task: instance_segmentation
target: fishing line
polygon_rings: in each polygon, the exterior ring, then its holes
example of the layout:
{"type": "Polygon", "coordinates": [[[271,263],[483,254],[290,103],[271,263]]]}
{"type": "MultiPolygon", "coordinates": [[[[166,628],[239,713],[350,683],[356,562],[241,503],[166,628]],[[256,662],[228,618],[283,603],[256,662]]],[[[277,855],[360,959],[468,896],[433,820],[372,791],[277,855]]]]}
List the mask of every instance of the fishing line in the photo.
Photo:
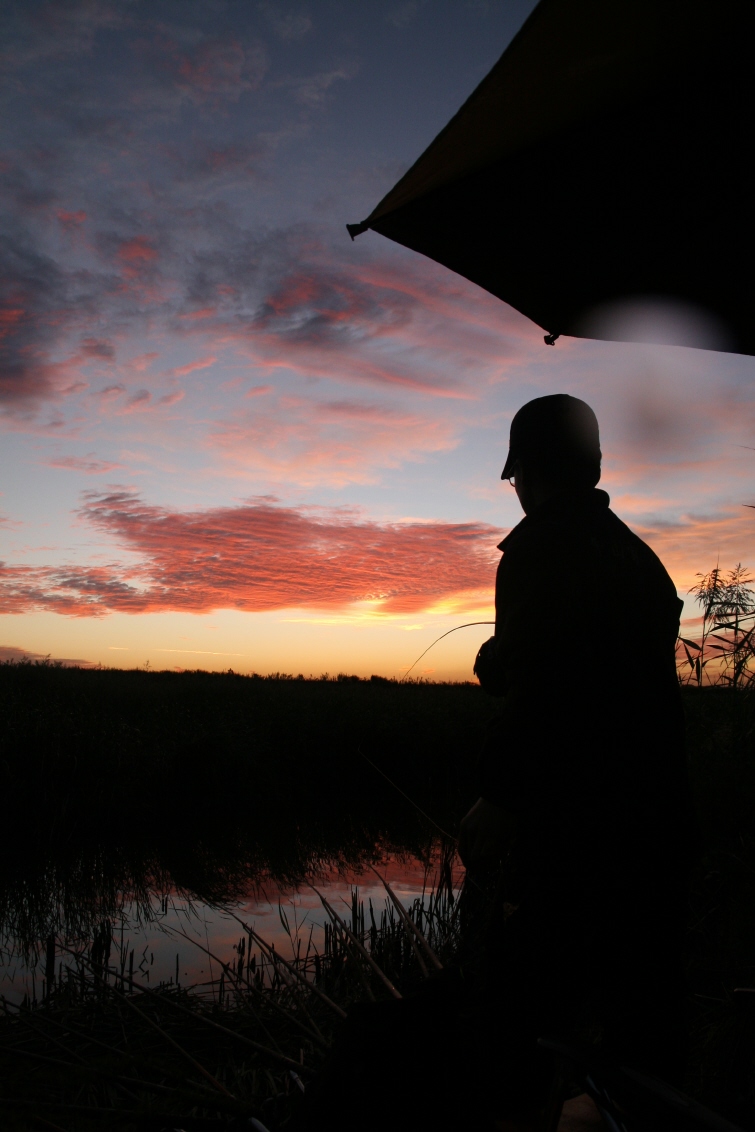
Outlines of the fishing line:
{"type": "MultiPolygon", "coordinates": [[[[445,837],[453,842],[458,842],[458,838],[451,835],[433,819],[386,774],[358,747],[356,752],[379,774],[433,826],[445,837]]],[[[470,883],[479,891],[486,901],[490,902],[490,896],[479,882],[470,874],[469,869],[465,868],[465,883],[470,883]]],[[[485,622],[483,624],[490,624],[485,622]]]]}
{"type": "Polygon", "coordinates": [[[423,652],[415,661],[399,681],[402,682],[406,679],[411,671],[434,645],[447,636],[463,628],[486,625],[495,625],[495,621],[483,621],[481,622],[467,623],[453,628],[444,633],[434,641],[423,652]]]}
{"type": "MultiPolygon", "coordinates": [[[[432,818],[358,747],[357,752],[366,762],[422,816],[447,839],[453,842],[458,840],[441,826],[432,818]]],[[[412,670],[434,645],[452,633],[464,628],[488,625],[495,625],[495,621],[482,621],[480,622],[466,623],[448,630],[431,643],[415,661],[399,681],[399,683],[403,682],[412,670]]],[[[484,891],[475,879],[466,870],[466,879],[482,892],[484,891]]]]}
{"type": "Polygon", "coordinates": [[[380,775],[400,794],[432,825],[445,837],[454,842],[458,839],[444,829],[435,821],[394,782],[358,747],[358,752],[369,764],[380,775]]]}

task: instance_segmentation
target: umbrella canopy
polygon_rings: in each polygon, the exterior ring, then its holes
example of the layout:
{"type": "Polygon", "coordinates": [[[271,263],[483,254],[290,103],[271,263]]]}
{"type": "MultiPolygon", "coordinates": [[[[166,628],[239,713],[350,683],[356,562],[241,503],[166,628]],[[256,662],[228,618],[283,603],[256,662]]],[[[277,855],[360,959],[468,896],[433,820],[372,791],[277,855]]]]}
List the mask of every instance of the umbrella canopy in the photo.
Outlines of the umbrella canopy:
{"type": "Polygon", "coordinates": [[[451,121],[363,223],[347,226],[352,237],[370,228],[445,265],[517,308],[547,331],[546,342],[562,334],[618,340],[654,340],[653,319],[630,316],[654,306],[681,311],[681,317],[664,320],[660,340],[755,354],[755,160],[755,4],[750,0],[542,0],[503,55],[451,121]]]}

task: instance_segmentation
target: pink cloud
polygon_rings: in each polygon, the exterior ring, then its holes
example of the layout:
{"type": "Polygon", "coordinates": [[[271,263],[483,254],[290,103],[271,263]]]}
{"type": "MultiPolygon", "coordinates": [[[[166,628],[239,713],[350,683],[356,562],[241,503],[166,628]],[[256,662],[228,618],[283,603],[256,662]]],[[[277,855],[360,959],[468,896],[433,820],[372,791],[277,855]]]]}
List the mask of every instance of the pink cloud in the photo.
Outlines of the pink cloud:
{"type": "Polygon", "coordinates": [[[59,392],[61,396],[71,396],[86,391],[89,387],[89,383],[84,381],[77,381],[60,389],[59,392]]]}
{"type": "Polygon", "coordinates": [[[176,179],[180,183],[188,183],[199,186],[212,180],[217,185],[234,181],[246,181],[256,174],[261,161],[267,154],[270,146],[264,141],[258,138],[241,143],[192,147],[190,152],[167,146],[165,152],[172,165],[176,179]]]}
{"type": "Polygon", "coordinates": [[[204,357],[175,368],[169,371],[169,375],[177,377],[181,376],[185,376],[195,371],[210,367],[216,363],[217,359],[214,355],[212,356],[204,357]]]}
{"type": "Polygon", "coordinates": [[[95,395],[105,402],[117,399],[120,395],[126,391],[126,387],[120,383],[115,384],[111,384],[96,392],[95,395]]]}
{"type": "Polygon", "coordinates": [[[0,310],[0,339],[7,336],[15,326],[23,320],[26,312],[22,306],[8,306],[0,310]]]}
{"type": "Polygon", "coordinates": [[[118,252],[119,258],[127,263],[136,264],[150,263],[158,257],[157,251],[145,236],[138,236],[121,242],[118,252]]]}
{"type": "Polygon", "coordinates": [[[195,100],[202,101],[208,98],[225,98],[236,102],[244,91],[257,89],[262,82],[268,66],[265,51],[261,44],[251,43],[244,47],[236,41],[224,41],[217,39],[203,41],[191,54],[186,56],[179,62],[177,80],[179,88],[195,100]]]}
{"type": "Polygon", "coordinates": [[[47,311],[43,314],[34,308],[35,301],[40,308],[43,302],[33,293],[26,294],[21,288],[6,295],[0,305],[0,402],[12,408],[16,405],[24,407],[52,393],[51,375],[44,348],[54,336],[47,311]]]}
{"type": "Polygon", "coordinates": [[[630,518],[632,528],[656,551],[677,585],[682,597],[694,583],[696,573],[710,570],[717,562],[727,570],[740,562],[755,569],[755,521],[746,507],[726,507],[712,514],[688,514],[676,521],[661,521],[650,518],[630,518]]]}
{"type": "Polygon", "coordinates": [[[169,406],[179,403],[184,398],[185,394],[183,390],[177,390],[159,398],[157,402],[158,405],[169,406]]]}
{"type": "Polygon", "coordinates": [[[117,251],[117,257],[122,266],[123,275],[128,279],[137,278],[154,267],[155,263],[159,257],[157,250],[146,236],[137,236],[132,238],[121,241],[117,251]]]}
{"type": "Polygon", "coordinates": [[[131,359],[128,363],[130,367],[138,372],[142,372],[147,369],[154,360],[159,356],[158,352],[150,352],[137,356],[131,359]]]}
{"type": "Polygon", "coordinates": [[[143,411],[144,409],[148,408],[152,400],[152,393],[145,389],[141,389],[133,394],[126,403],[121,412],[126,414],[143,411]]]}
{"type": "Polygon", "coordinates": [[[81,351],[85,356],[110,360],[114,358],[115,352],[113,345],[108,340],[100,339],[90,336],[86,336],[81,341],[81,351]]]}
{"type": "Polygon", "coordinates": [[[91,453],[86,457],[65,456],[47,461],[50,467],[81,472],[85,474],[100,474],[110,472],[123,466],[114,462],[99,460],[91,453]]]}
{"type": "Polygon", "coordinates": [[[398,467],[409,461],[423,460],[434,453],[452,450],[456,444],[457,423],[453,420],[403,411],[386,404],[377,404],[355,400],[323,401],[289,395],[272,402],[261,402],[255,396],[252,407],[216,424],[209,438],[211,447],[238,468],[260,472],[274,481],[293,482],[309,486],[320,483],[341,486],[350,483],[375,482],[377,468],[398,467]]]}
{"type": "Polygon", "coordinates": [[[180,320],[193,321],[207,319],[213,317],[217,314],[217,308],[213,307],[208,307],[181,314],[178,316],[180,320]]]}
{"type": "MultiPolygon", "coordinates": [[[[114,410],[117,415],[127,415],[154,411],[161,407],[168,407],[181,401],[185,395],[183,390],[174,390],[156,399],[149,390],[142,388],[134,392],[114,410]]],[[[117,383],[106,387],[94,394],[104,405],[117,401],[121,396],[127,392],[127,387],[122,383],[117,383]]]]}
{"type": "Polygon", "coordinates": [[[441,332],[446,325],[450,330],[448,341],[454,342],[460,325],[469,333],[481,332],[489,340],[493,336],[496,347],[500,348],[502,334],[510,335],[515,343],[520,338],[530,339],[540,345],[542,337],[538,328],[512,308],[502,304],[496,297],[476,289],[470,293],[469,284],[434,263],[397,263],[386,260],[372,260],[351,265],[354,284],[380,292],[387,291],[415,305],[421,310],[438,318],[437,327],[441,332]]]}
{"type": "Polygon", "coordinates": [[[89,356],[80,351],[53,363],[48,360],[49,356],[45,350],[30,342],[41,334],[39,325],[33,325],[34,319],[30,318],[26,327],[21,322],[20,333],[14,333],[15,340],[10,343],[7,351],[3,351],[2,326],[0,321],[0,355],[6,353],[6,358],[0,357],[0,404],[8,415],[5,420],[10,424],[10,417],[20,409],[19,424],[30,419],[29,410],[43,400],[55,400],[82,392],[89,388],[89,383],[81,374],[81,367],[89,362],[89,356]],[[19,342],[28,333],[29,342],[19,342]]]}
{"type": "Polygon", "coordinates": [[[244,395],[247,398],[253,398],[265,395],[273,391],[273,387],[270,385],[257,385],[248,389],[244,395]]]}
{"type": "Polygon", "coordinates": [[[152,393],[144,388],[132,394],[127,401],[119,411],[120,415],[129,415],[135,413],[153,412],[161,407],[168,407],[178,403],[185,397],[184,390],[175,390],[154,400],[152,393]]]}
{"type": "Polygon", "coordinates": [[[58,220],[63,228],[68,232],[74,231],[82,225],[86,219],[87,215],[85,211],[81,210],[75,211],[67,211],[60,208],[56,214],[58,220]]]}
{"type": "Polygon", "coordinates": [[[483,523],[376,523],[345,513],[317,514],[310,510],[282,507],[264,499],[231,508],[179,512],[146,504],[134,493],[120,491],[107,494],[89,493],[81,513],[88,522],[143,559],[141,566],[65,567],[4,566],[0,567],[0,611],[10,613],[44,609],[72,616],[99,616],[112,612],[138,613],[171,610],[200,613],[223,608],[258,611],[298,607],[343,608],[358,602],[374,602],[385,612],[414,612],[432,607],[445,600],[492,589],[501,531],[483,523]]]}
{"type": "Polygon", "coordinates": [[[396,358],[373,360],[348,350],[289,342],[284,345],[272,337],[261,335],[246,343],[254,359],[263,361],[265,366],[271,369],[288,369],[305,376],[340,381],[350,385],[359,384],[387,387],[391,386],[439,398],[458,400],[471,400],[475,394],[461,387],[457,380],[446,378],[427,364],[418,363],[412,366],[396,358]]]}
{"type": "Polygon", "coordinates": [[[256,156],[256,151],[243,146],[231,145],[223,148],[208,150],[205,156],[207,166],[214,172],[222,172],[230,169],[243,168],[247,167],[252,157],[256,156]]]}
{"type": "MultiPolygon", "coordinates": [[[[289,233],[269,250],[269,259],[281,261],[260,301],[250,270],[227,260],[208,263],[195,287],[200,300],[214,299],[216,304],[180,315],[175,326],[190,334],[200,332],[211,349],[233,344],[255,365],[355,385],[392,386],[440,398],[476,399],[482,386],[498,380],[535,340],[526,320],[491,297],[471,292],[468,284],[444,278],[431,264],[420,268],[340,262],[310,234],[289,233]],[[201,327],[193,316],[202,314],[201,327]]],[[[260,251],[249,248],[250,260],[260,251]]]]}
{"type": "Polygon", "coordinates": [[[355,77],[358,69],[356,63],[347,66],[317,73],[304,77],[284,80],[280,83],[291,88],[296,101],[310,108],[320,107],[325,103],[328,92],[333,84],[337,81],[349,80],[355,77]]]}

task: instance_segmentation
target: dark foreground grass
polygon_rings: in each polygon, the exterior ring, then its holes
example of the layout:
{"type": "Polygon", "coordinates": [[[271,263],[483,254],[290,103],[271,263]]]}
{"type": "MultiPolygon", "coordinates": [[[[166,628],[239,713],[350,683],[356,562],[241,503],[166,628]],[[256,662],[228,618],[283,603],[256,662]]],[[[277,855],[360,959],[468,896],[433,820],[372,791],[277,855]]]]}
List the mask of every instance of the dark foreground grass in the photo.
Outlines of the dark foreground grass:
{"type": "Polygon", "coordinates": [[[691,1069],[690,1091],[749,1127],[755,1126],[755,995],[743,988],[755,988],[755,693],[716,687],[684,690],[692,793],[702,837],[702,852],[691,876],[688,948],[690,997],[691,1069]]]}
{"type": "MultiPolygon", "coordinates": [[[[0,711],[3,723],[2,771],[6,799],[0,833],[0,920],[19,940],[44,940],[51,929],[82,937],[116,909],[123,891],[138,895],[173,885],[212,900],[230,898],[258,874],[292,882],[324,862],[357,863],[378,858],[381,846],[422,856],[428,853],[438,831],[359,754],[366,755],[440,826],[453,833],[474,796],[474,765],[485,723],[497,706],[475,686],[370,681],[265,679],[228,674],[95,671],[17,664],[0,668],[0,711]]],[[[755,693],[721,688],[685,688],[692,793],[702,833],[702,852],[691,878],[689,934],[690,1027],[692,1050],[689,1090],[707,1104],[748,1126],[755,1120],[755,995],[734,990],[755,986],[755,693]]],[[[257,1067],[250,1096],[292,1088],[290,1076],[249,1060],[230,1038],[226,1065],[257,1067]]],[[[90,1127],[71,1114],[61,1127],[90,1127]]],[[[112,1003],[113,995],[102,990],[99,1000],[112,1003]]]]}
{"type": "Polygon", "coordinates": [[[220,977],[191,988],[171,982],[152,989],[129,969],[126,953],[120,954],[109,923],[101,925],[92,943],[66,946],[51,940],[46,994],[37,1007],[4,1005],[6,1015],[0,1018],[0,1125],[9,1132],[34,1127],[92,1130],[116,1127],[128,1132],[159,1132],[164,1129],[248,1129],[250,1116],[274,1131],[285,1125],[323,1064],[341,1021],[354,1003],[402,996],[454,955],[458,930],[458,903],[441,867],[435,871],[442,882],[404,912],[387,889],[385,910],[366,909],[355,891],[350,911],[329,909],[330,925],[319,951],[309,939],[291,933],[292,952],[286,960],[240,919],[239,938],[231,956],[213,955],[220,977]]]}

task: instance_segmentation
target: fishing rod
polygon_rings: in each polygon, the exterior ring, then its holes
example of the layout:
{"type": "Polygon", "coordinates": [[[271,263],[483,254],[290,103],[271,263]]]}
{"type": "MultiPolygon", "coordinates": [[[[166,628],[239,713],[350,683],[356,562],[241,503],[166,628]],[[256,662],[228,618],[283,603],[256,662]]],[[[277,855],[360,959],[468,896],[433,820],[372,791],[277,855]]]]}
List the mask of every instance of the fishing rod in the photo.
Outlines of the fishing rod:
{"type": "MultiPolygon", "coordinates": [[[[383,778],[423,817],[443,835],[450,842],[458,843],[458,838],[451,834],[442,827],[432,818],[400,787],[358,747],[356,752],[383,778]]],[[[490,902],[490,895],[470,872],[465,867],[465,883],[470,883],[476,888],[486,901],[490,902]]]]}
{"type": "Polygon", "coordinates": [[[495,621],[480,621],[482,622],[467,623],[463,625],[457,626],[445,632],[428,646],[413,663],[404,675],[398,682],[402,682],[406,679],[411,671],[428,652],[440,641],[449,635],[461,629],[469,627],[488,625],[495,625],[495,621]]]}
{"type": "Polygon", "coordinates": [[[432,825],[447,839],[455,842],[457,838],[444,829],[429,815],[399,786],[359,748],[357,748],[358,754],[400,794],[404,798],[432,825]]]}
{"type": "MultiPolygon", "coordinates": [[[[428,814],[396,783],[358,747],[357,752],[366,762],[424,818],[449,841],[456,843],[457,839],[442,827],[428,814]]],[[[495,625],[495,621],[480,621],[457,626],[445,632],[429,645],[409,668],[399,682],[403,682],[419,661],[440,641],[452,633],[464,628],[488,625],[495,625]]],[[[471,883],[489,900],[488,895],[474,877],[466,870],[466,880],[471,883]]]]}

